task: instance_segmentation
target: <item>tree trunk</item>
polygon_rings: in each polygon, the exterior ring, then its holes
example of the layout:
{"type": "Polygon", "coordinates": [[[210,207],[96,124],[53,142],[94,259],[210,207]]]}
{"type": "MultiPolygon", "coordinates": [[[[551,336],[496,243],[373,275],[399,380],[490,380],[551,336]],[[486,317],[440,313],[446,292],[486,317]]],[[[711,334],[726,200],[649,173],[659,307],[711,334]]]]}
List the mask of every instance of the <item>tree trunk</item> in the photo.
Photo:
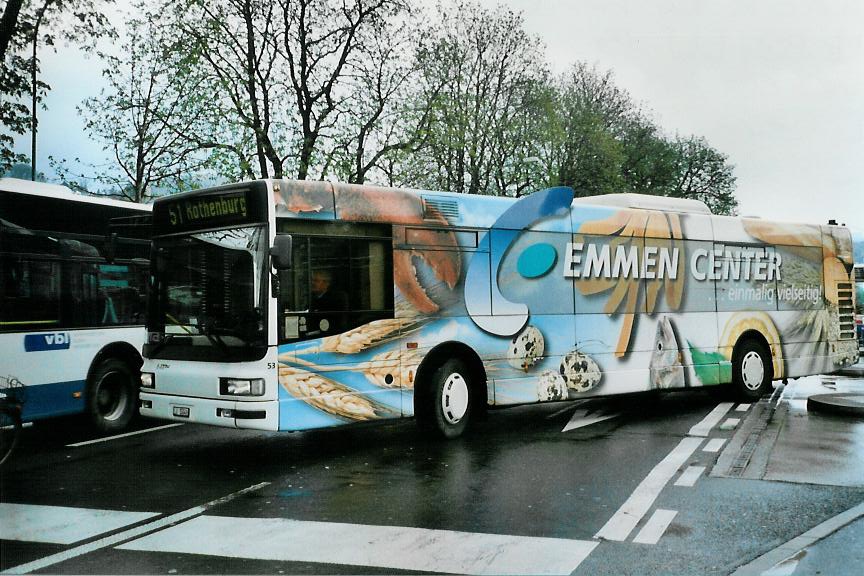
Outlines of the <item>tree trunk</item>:
{"type": "Polygon", "coordinates": [[[15,35],[17,29],[18,17],[24,0],[8,0],[6,7],[0,20],[0,62],[5,61],[5,55],[12,39],[15,35]]]}

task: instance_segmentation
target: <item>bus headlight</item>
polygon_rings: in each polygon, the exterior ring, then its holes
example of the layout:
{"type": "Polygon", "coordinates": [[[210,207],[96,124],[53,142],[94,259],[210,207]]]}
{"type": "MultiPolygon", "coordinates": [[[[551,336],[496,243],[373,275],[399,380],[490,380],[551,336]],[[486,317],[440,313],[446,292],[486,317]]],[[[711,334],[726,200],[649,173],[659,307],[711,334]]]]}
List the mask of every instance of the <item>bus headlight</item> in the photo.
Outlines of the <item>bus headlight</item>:
{"type": "Polygon", "coordinates": [[[155,374],[152,373],[142,372],[140,376],[141,384],[141,388],[148,388],[152,389],[155,388],[155,374]]]}
{"type": "Polygon", "coordinates": [[[263,396],[265,388],[264,379],[258,379],[220,378],[220,395],[249,396],[263,396]]]}

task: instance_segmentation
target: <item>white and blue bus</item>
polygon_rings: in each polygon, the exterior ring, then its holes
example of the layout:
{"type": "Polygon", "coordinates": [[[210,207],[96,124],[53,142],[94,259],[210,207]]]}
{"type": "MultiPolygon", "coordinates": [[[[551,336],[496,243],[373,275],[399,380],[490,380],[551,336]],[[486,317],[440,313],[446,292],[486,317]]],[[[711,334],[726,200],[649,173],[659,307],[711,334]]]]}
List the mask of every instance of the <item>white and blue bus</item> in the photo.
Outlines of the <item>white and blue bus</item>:
{"type": "Polygon", "coordinates": [[[518,199],[286,180],[263,180],[158,198],[153,207],[153,255],[141,395],[141,414],[172,420],[268,430],[299,430],[413,415],[424,428],[448,437],[460,435],[474,414],[488,407],[564,400],[643,391],[727,385],[749,402],[768,392],[774,380],[833,371],[856,361],[853,308],[851,235],[845,227],[782,223],[715,215],[701,202],[626,194],[577,199],[570,188],[552,188],[518,199]]]}
{"type": "Polygon", "coordinates": [[[99,431],[112,432],[126,428],[137,413],[137,395],[144,331],[143,327],[149,260],[150,206],[74,194],[63,186],[5,178],[0,180],[0,369],[0,378],[23,383],[22,420],[26,422],[57,416],[86,413],[99,431]]]}

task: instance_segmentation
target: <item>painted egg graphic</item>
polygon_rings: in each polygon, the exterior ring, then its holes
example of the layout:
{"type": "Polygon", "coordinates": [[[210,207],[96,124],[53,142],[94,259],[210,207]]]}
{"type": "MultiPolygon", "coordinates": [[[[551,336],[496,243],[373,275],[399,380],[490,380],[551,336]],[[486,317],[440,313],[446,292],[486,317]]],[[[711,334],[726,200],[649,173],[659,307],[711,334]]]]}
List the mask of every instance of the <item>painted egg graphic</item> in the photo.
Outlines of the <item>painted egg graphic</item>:
{"type": "Polygon", "coordinates": [[[561,362],[559,372],[566,382],[568,387],[576,392],[586,392],[594,388],[599,384],[602,377],[602,373],[598,365],[591,357],[576,350],[568,353],[561,362]]]}
{"type": "Polygon", "coordinates": [[[544,337],[538,328],[528,325],[511,340],[508,348],[507,357],[508,363],[515,368],[527,371],[532,366],[542,357],[545,349],[544,337]]]}
{"type": "Polygon", "coordinates": [[[553,370],[546,370],[541,373],[538,379],[537,392],[539,401],[552,401],[565,399],[567,395],[567,386],[564,378],[553,370]]]}

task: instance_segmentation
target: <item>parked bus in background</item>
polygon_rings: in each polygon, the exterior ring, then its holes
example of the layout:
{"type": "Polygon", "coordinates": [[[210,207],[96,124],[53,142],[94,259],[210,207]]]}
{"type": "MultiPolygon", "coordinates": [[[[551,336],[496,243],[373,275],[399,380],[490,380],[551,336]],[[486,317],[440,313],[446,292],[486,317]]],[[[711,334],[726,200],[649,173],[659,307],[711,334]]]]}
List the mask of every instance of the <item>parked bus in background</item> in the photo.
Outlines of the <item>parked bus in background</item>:
{"type": "Polygon", "coordinates": [[[552,188],[518,199],[311,182],[265,180],[179,194],[155,201],[153,211],[153,258],[140,409],[147,416],[241,428],[298,430],[414,415],[421,427],[449,438],[460,434],[475,413],[485,408],[644,391],[730,385],[742,400],[753,401],[771,389],[771,381],[836,370],[857,359],[852,315],[851,234],[843,227],[772,223],[763,220],[712,215],[702,202],[626,194],[576,199],[570,188],[552,188]]]}
{"type": "Polygon", "coordinates": [[[67,187],[5,178],[0,180],[0,369],[0,377],[20,381],[24,386],[22,420],[27,421],[85,412],[100,431],[111,432],[125,428],[137,413],[137,393],[144,332],[143,326],[149,258],[150,206],[73,194],[67,187]]]}

